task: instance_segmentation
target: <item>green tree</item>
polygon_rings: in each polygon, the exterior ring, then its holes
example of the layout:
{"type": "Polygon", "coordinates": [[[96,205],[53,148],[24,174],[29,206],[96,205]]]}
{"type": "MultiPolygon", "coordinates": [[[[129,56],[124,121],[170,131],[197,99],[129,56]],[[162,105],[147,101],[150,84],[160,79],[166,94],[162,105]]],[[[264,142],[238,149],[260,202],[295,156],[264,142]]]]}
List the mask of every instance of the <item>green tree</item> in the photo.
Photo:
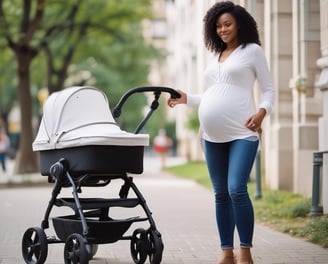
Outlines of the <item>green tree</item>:
{"type": "Polygon", "coordinates": [[[15,65],[13,56],[8,50],[1,53],[1,57],[0,78],[0,112],[2,120],[7,120],[8,115],[11,109],[17,100],[16,89],[15,90],[16,84],[16,80],[15,75],[16,77],[15,65]]]}
{"type": "MultiPolygon", "coordinates": [[[[33,141],[32,118],[32,87],[31,77],[37,77],[39,81],[34,82],[38,89],[44,86],[48,87],[50,93],[62,89],[69,74],[70,67],[74,64],[80,67],[86,59],[96,58],[95,61],[105,65],[110,61],[98,59],[105,56],[99,52],[105,47],[119,49],[119,43],[134,45],[135,35],[140,36],[138,40],[142,42],[140,27],[140,21],[150,15],[150,0],[135,1],[123,0],[108,0],[86,1],[81,0],[69,1],[53,1],[39,0],[35,1],[27,0],[22,1],[14,0],[0,0],[0,39],[1,50],[9,48],[15,56],[17,73],[17,87],[19,102],[21,109],[21,130],[20,151],[16,161],[16,172],[25,173],[38,171],[37,157],[33,154],[31,146],[33,141]],[[47,78],[40,78],[46,74],[47,78]],[[31,73],[32,68],[36,70],[31,73]]],[[[133,60],[135,54],[121,58],[119,66],[133,60]]],[[[138,73],[140,60],[132,70],[136,70],[135,77],[138,73]]],[[[117,81],[122,80],[119,74],[113,74],[117,81]]],[[[131,82],[136,79],[130,79],[130,75],[125,75],[125,79],[131,82]]],[[[147,71],[147,67],[140,67],[143,74],[147,71]]],[[[118,72],[120,68],[113,68],[112,72],[118,72]]],[[[98,72],[107,68],[99,67],[98,72]]],[[[113,60],[111,66],[115,66],[113,60]]],[[[146,78],[140,78],[140,82],[146,78]]],[[[139,52],[143,49],[138,48],[139,52]]]]}

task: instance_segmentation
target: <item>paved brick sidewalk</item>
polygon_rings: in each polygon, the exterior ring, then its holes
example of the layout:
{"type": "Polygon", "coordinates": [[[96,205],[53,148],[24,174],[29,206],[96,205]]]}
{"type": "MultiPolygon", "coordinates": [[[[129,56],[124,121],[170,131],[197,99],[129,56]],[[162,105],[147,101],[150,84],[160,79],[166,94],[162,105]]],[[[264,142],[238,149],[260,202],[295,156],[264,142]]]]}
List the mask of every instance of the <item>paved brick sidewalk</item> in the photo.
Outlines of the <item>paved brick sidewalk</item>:
{"type": "MultiPolygon", "coordinates": [[[[154,158],[145,158],[145,170],[143,174],[134,176],[135,182],[146,199],[148,204],[152,211],[158,229],[161,233],[164,243],[163,264],[215,264],[220,253],[213,206],[213,197],[210,191],[190,181],[176,178],[159,170],[159,161],[154,158]]],[[[1,212],[0,229],[0,264],[23,264],[20,247],[22,234],[28,227],[39,226],[51,193],[51,187],[46,185],[41,187],[17,188],[0,188],[0,208],[1,212]]],[[[288,235],[273,231],[256,223],[253,254],[255,263],[261,264],[304,263],[328,263],[328,251],[320,247],[288,235]]],[[[89,264],[124,264],[133,263],[130,254],[129,241],[119,241],[113,244],[100,245],[96,257],[89,264]]],[[[63,244],[49,245],[49,252],[46,264],[63,264],[63,244]]],[[[104,188],[94,188],[89,191],[95,195],[106,195],[110,190],[110,185],[104,188]]],[[[63,208],[56,208],[54,215],[64,215],[63,208]]],[[[71,190],[65,189],[61,194],[70,196],[71,190]]],[[[128,210],[117,214],[130,215],[131,211],[128,210]]],[[[43,177],[36,175],[30,175],[35,180],[43,177]]],[[[137,228],[139,223],[134,223],[133,227],[137,228]]],[[[176,160],[169,160],[170,164],[176,160]]],[[[238,248],[238,240],[235,247],[238,248]]],[[[49,233],[53,232],[50,227],[49,233]]]]}

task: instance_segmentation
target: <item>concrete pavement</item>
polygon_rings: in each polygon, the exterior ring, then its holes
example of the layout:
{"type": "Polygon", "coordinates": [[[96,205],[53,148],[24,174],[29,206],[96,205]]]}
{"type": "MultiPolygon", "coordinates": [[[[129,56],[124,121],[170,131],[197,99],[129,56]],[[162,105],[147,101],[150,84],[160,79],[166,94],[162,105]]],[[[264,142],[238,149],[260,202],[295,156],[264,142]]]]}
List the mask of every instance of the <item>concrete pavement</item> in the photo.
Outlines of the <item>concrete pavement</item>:
{"type": "MultiPolygon", "coordinates": [[[[189,180],[177,178],[160,170],[160,164],[158,158],[145,158],[144,173],[140,175],[135,175],[134,180],[140,190],[145,197],[148,205],[152,211],[157,228],[161,232],[164,245],[162,264],[216,264],[220,252],[213,205],[214,201],[211,191],[189,180]]],[[[45,184],[38,187],[28,187],[6,188],[0,187],[0,208],[1,212],[0,229],[0,264],[20,264],[24,262],[21,256],[21,238],[27,228],[40,225],[47,204],[51,194],[51,186],[45,184]]],[[[253,251],[254,263],[263,264],[304,263],[308,264],[317,263],[328,264],[328,250],[294,237],[274,231],[257,223],[255,227],[254,246],[253,251]]],[[[97,254],[90,264],[124,264],[133,263],[130,253],[129,241],[119,241],[112,244],[100,245],[97,254]]],[[[63,263],[63,244],[50,245],[46,263],[55,264],[63,263]]],[[[93,197],[104,197],[120,184],[113,181],[109,186],[98,188],[88,188],[86,195],[93,197]]],[[[121,217],[126,216],[134,216],[134,211],[129,209],[119,210],[113,212],[121,217]]],[[[30,182],[46,182],[46,178],[36,174],[28,176],[30,182]]],[[[66,215],[67,208],[54,208],[52,216],[66,215]]],[[[71,198],[71,192],[70,188],[65,188],[60,195],[71,198]]],[[[8,176],[7,181],[10,180],[14,184],[22,176],[8,176]]],[[[55,235],[51,227],[46,231],[47,235],[55,235]]],[[[176,159],[169,159],[167,163],[181,162],[176,159]]],[[[132,228],[138,228],[140,223],[133,223],[132,228]]],[[[0,174],[0,183],[4,181],[5,176],[0,174]]],[[[235,242],[236,253],[238,249],[238,241],[235,242]]]]}

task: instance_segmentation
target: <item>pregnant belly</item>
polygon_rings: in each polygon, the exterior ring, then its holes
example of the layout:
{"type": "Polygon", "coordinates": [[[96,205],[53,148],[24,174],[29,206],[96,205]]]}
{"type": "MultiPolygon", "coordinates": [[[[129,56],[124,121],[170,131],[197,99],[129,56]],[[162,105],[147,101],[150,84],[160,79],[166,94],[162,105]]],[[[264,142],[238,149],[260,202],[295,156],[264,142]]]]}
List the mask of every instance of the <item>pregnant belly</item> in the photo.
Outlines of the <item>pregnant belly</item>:
{"type": "Polygon", "coordinates": [[[245,121],[250,115],[250,110],[245,103],[245,97],[241,99],[242,95],[234,93],[230,93],[220,94],[214,89],[208,91],[203,95],[202,100],[199,106],[199,116],[200,124],[201,128],[209,138],[216,139],[225,138],[226,135],[230,133],[239,133],[246,129],[244,125],[245,121]]]}

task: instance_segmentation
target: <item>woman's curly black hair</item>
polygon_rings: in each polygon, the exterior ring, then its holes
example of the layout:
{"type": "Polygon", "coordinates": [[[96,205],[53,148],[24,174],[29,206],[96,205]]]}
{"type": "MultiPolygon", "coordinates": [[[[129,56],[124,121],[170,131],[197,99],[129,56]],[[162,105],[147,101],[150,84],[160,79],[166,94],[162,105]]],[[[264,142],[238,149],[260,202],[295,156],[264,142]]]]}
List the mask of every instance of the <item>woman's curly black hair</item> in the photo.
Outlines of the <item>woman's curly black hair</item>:
{"type": "Polygon", "coordinates": [[[219,53],[226,49],[226,45],[218,35],[216,29],[216,25],[218,17],[225,13],[230,13],[236,20],[238,27],[238,40],[240,44],[244,47],[249,43],[256,43],[260,45],[259,35],[256,22],[252,16],[246,11],[246,9],[229,1],[221,1],[213,5],[207,12],[203,20],[204,22],[204,40],[206,48],[213,52],[219,53]]]}

